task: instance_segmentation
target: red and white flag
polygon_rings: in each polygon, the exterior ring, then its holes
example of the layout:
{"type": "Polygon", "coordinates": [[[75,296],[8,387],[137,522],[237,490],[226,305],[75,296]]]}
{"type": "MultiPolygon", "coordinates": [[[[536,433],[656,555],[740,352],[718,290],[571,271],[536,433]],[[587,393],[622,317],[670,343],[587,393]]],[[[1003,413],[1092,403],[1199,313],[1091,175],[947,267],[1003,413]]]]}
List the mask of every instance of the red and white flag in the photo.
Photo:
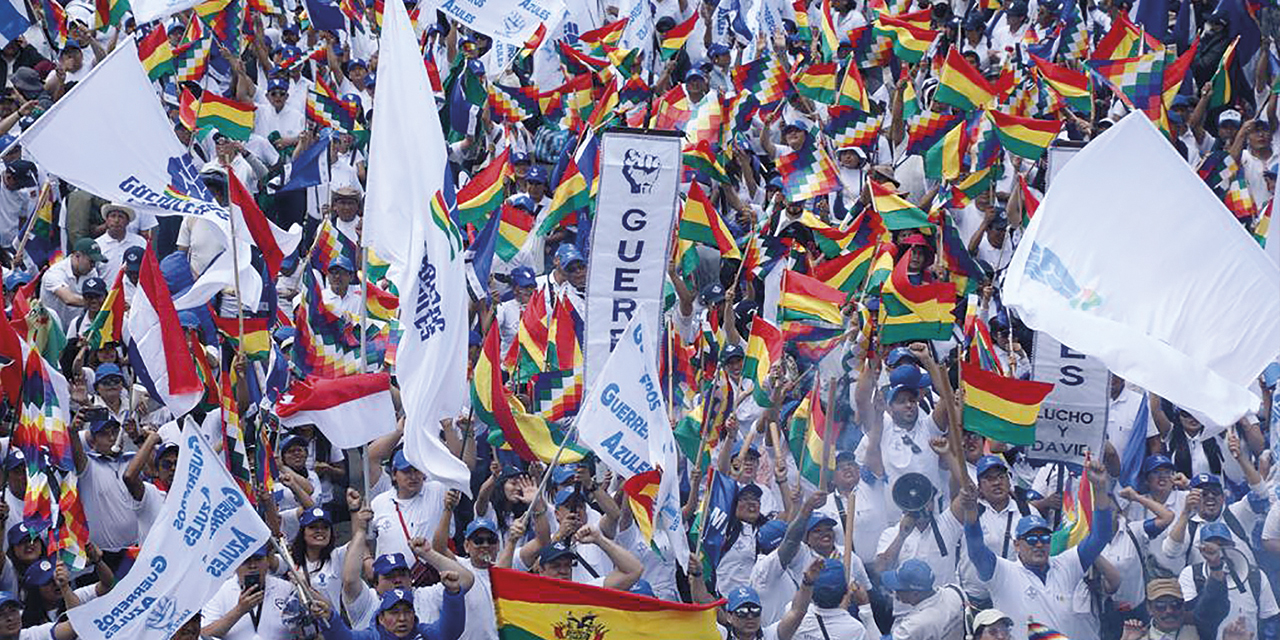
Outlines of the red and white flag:
{"type": "Polygon", "coordinates": [[[390,392],[390,376],[385,372],[352,375],[331,379],[309,378],[294,383],[276,404],[276,413],[283,426],[290,427],[315,424],[333,445],[342,449],[358,448],[379,437],[395,431],[396,418],[390,392]]]}
{"type": "Polygon", "coordinates": [[[197,374],[189,346],[182,329],[168,287],[152,250],[149,246],[144,253],[137,287],[134,292],[126,325],[130,337],[128,348],[130,361],[135,374],[154,399],[163,403],[174,416],[180,417],[194,408],[203,396],[204,386],[197,374]]]}
{"type": "Polygon", "coordinates": [[[278,275],[283,259],[295,251],[302,238],[301,229],[295,224],[287,230],[283,230],[268,220],[233,171],[228,170],[228,193],[231,217],[239,242],[250,242],[261,250],[268,269],[268,275],[273,279],[278,275]]]}

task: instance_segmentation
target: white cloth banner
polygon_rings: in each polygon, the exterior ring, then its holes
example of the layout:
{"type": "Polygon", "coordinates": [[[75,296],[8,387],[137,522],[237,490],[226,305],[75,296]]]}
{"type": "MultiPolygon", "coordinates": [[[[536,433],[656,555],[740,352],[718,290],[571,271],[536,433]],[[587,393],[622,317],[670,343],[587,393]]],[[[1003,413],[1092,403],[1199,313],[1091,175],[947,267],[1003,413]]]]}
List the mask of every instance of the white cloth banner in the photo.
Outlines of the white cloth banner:
{"type": "Polygon", "coordinates": [[[185,215],[213,221],[229,237],[229,212],[214,201],[199,178],[199,167],[173,132],[173,127],[138,59],[136,46],[132,38],[125,38],[119,46],[17,139],[43,169],[74,185],[110,201],[126,203],[159,215],[185,215]]]}
{"type": "Polygon", "coordinates": [[[655,133],[605,132],[601,141],[600,154],[599,194],[591,238],[586,300],[585,386],[590,389],[615,343],[635,313],[643,314],[646,326],[661,327],[662,297],[672,225],[676,217],[681,167],[681,135],[655,133]]]}
{"type": "Polygon", "coordinates": [[[434,218],[430,203],[443,185],[447,152],[438,117],[423,117],[422,105],[434,104],[428,78],[407,12],[401,2],[388,2],[379,49],[379,73],[385,86],[374,97],[379,126],[373,128],[370,146],[369,184],[364,233],[381,257],[401,261],[401,278],[393,279],[400,292],[400,321],[404,331],[399,347],[397,371],[405,414],[405,454],[411,463],[429,477],[470,495],[470,470],[443,445],[438,436],[441,418],[452,418],[467,394],[468,298],[460,233],[446,231],[434,218]],[[376,229],[374,240],[367,234],[376,229]]]}
{"type": "Polygon", "coordinates": [[[172,15],[200,4],[204,0],[131,0],[130,7],[137,23],[141,25],[147,22],[172,15]]]}
{"type": "Polygon", "coordinates": [[[530,38],[540,24],[545,24],[547,33],[553,33],[566,15],[565,0],[431,0],[425,3],[425,8],[438,10],[457,22],[492,38],[493,44],[491,63],[486,63],[486,74],[492,81],[501,75],[519,50],[530,38]]]}
{"type": "Polygon", "coordinates": [[[628,22],[619,41],[619,49],[639,49],[645,53],[645,60],[650,59],[653,51],[655,17],[653,7],[650,0],[625,0],[619,6],[618,19],[629,18],[628,22]]]}
{"type": "Polygon", "coordinates": [[[1280,351],[1280,270],[1143,114],[1131,114],[1083,149],[1055,178],[1015,252],[1003,288],[1005,301],[1018,310],[1029,327],[1046,332],[1074,349],[1101,359],[1112,372],[1183,407],[1200,411],[1218,425],[1231,424],[1260,403],[1247,388],[1280,351]]]}
{"type": "Polygon", "coordinates": [[[655,506],[655,541],[664,555],[670,550],[678,563],[688,557],[687,541],[681,518],[676,446],[669,423],[656,365],[657,352],[656,335],[647,330],[644,315],[635,314],[586,397],[575,421],[579,441],[587,446],[623,481],[657,467],[663,470],[655,506]]]}
{"type": "Polygon", "coordinates": [[[196,614],[245,559],[267,542],[270,532],[224,466],[221,458],[198,434],[191,421],[185,421],[174,482],[153,527],[148,534],[132,569],[109,593],[68,611],[67,616],[81,639],[90,640],[168,640],[192,615],[196,614]]]}

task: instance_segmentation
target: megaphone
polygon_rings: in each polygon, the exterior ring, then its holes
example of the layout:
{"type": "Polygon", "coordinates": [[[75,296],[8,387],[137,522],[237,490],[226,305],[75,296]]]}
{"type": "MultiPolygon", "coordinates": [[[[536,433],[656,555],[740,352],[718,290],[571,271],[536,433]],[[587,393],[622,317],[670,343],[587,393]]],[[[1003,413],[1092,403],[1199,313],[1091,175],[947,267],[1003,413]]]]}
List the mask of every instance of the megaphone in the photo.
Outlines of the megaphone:
{"type": "Polygon", "coordinates": [[[892,487],[892,498],[895,504],[905,512],[916,512],[924,510],[937,491],[926,476],[917,472],[909,472],[899,477],[892,487]]]}

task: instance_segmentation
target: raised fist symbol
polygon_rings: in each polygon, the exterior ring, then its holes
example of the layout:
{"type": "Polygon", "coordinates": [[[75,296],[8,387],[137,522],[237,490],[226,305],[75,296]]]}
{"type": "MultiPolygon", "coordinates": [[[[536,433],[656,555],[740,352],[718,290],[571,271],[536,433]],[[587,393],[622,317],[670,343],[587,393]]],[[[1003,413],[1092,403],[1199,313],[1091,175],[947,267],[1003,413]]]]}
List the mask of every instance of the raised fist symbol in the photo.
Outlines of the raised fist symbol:
{"type": "Polygon", "coordinates": [[[624,157],[623,173],[630,185],[632,195],[651,192],[659,172],[660,164],[656,155],[643,153],[629,148],[624,157]]]}

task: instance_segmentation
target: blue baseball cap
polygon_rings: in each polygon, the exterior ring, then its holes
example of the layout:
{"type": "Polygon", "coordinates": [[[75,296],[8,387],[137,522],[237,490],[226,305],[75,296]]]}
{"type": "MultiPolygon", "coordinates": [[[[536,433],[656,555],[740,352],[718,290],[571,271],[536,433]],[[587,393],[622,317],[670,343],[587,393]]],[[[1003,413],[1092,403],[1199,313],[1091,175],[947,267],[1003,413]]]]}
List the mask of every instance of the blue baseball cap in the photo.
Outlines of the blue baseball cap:
{"type": "Polygon", "coordinates": [[[21,602],[14,593],[7,591],[0,591],[0,607],[10,604],[16,604],[21,608],[21,602]]]}
{"type": "Polygon", "coordinates": [[[144,255],[144,249],[141,247],[131,247],[125,251],[123,259],[126,272],[131,273],[140,273],[142,260],[144,255]]]}
{"type": "Polygon", "coordinates": [[[927,373],[923,372],[920,368],[910,364],[904,364],[894,368],[891,372],[888,397],[890,401],[901,391],[905,390],[918,391],[931,385],[931,381],[927,373]]]}
{"type": "Polygon", "coordinates": [[[834,527],[837,523],[835,519],[820,513],[811,513],[805,526],[805,533],[807,534],[817,527],[824,524],[828,524],[834,527]]]}
{"type": "Polygon", "coordinates": [[[249,558],[264,558],[269,555],[270,551],[270,547],[269,543],[263,545],[250,554],[249,558]]]}
{"type": "Polygon", "coordinates": [[[402,449],[394,454],[392,461],[392,468],[397,471],[404,471],[415,468],[410,461],[408,461],[402,449]]]}
{"type": "Polygon", "coordinates": [[[530,159],[528,153],[520,151],[512,152],[511,159],[511,164],[526,164],[530,163],[530,159]]]}
{"type": "Polygon", "coordinates": [[[713,58],[719,55],[729,54],[729,47],[722,43],[716,42],[710,45],[707,49],[707,53],[708,57],[713,58]]]}
{"type": "Polygon", "coordinates": [[[119,366],[113,363],[102,363],[94,370],[94,382],[95,386],[103,382],[112,377],[119,378],[122,384],[125,379],[122,371],[119,366]]]}
{"type": "Polygon", "coordinates": [[[696,78],[705,80],[705,74],[697,67],[692,67],[684,74],[683,81],[686,83],[696,78]]]}
{"type": "Polygon", "coordinates": [[[1142,473],[1146,474],[1161,468],[1175,469],[1174,465],[1172,461],[1169,457],[1162,454],[1155,454],[1147,457],[1144,461],[1142,467],[1142,473]]]}
{"type": "Polygon", "coordinates": [[[726,610],[732,612],[746,605],[762,606],[758,592],[754,588],[747,586],[739,586],[730,591],[727,596],[726,610]]]}
{"type": "Polygon", "coordinates": [[[524,266],[520,266],[513,269],[510,274],[511,281],[513,285],[521,287],[536,287],[536,276],[534,272],[530,267],[524,266]]]}
{"type": "Polygon", "coordinates": [[[413,602],[413,593],[412,589],[406,589],[396,588],[388,591],[382,596],[378,611],[380,613],[387,611],[399,603],[406,602],[412,606],[413,602]]]}
{"type": "Polygon", "coordinates": [[[528,171],[525,178],[527,183],[538,183],[546,185],[548,181],[548,177],[545,170],[541,167],[537,166],[533,166],[528,171]]]}
{"type": "Polygon", "coordinates": [[[767,553],[777,548],[780,544],[785,534],[787,527],[787,523],[783,521],[774,519],[769,521],[759,528],[756,533],[756,539],[758,547],[762,553],[767,553]]]}
{"type": "Polygon", "coordinates": [[[13,290],[30,282],[34,276],[30,273],[26,271],[13,271],[5,276],[4,281],[4,286],[6,290],[13,290]]]}
{"type": "Polygon", "coordinates": [[[37,540],[44,530],[30,527],[26,523],[20,522],[7,529],[7,542],[10,547],[28,541],[37,540]]]}
{"type": "Polygon", "coordinates": [[[473,329],[469,331],[469,340],[468,342],[469,346],[479,346],[483,344],[483,336],[477,331],[473,329]]]}
{"type": "Polygon", "coordinates": [[[570,500],[576,498],[585,503],[585,496],[578,492],[575,487],[564,487],[557,491],[554,498],[554,504],[558,507],[563,505],[570,500]]]}
{"type": "Polygon", "coordinates": [[[86,279],[81,287],[81,296],[90,296],[105,297],[107,293],[107,285],[103,279],[96,277],[91,277],[86,279]]]}
{"type": "Polygon", "coordinates": [[[298,434],[292,434],[284,438],[280,445],[279,450],[282,453],[293,447],[300,446],[305,448],[308,444],[307,438],[298,434]]]}
{"type": "Polygon", "coordinates": [[[1008,472],[1008,467],[1004,460],[998,456],[992,455],[984,455],[976,463],[977,475],[980,479],[988,470],[998,467],[1008,472]]]}
{"type": "Polygon", "coordinates": [[[556,541],[542,548],[539,553],[539,562],[543,565],[554,561],[563,557],[571,557],[577,560],[579,557],[564,541],[556,541]]]}
{"type": "Polygon", "coordinates": [[[384,576],[394,571],[403,569],[407,571],[409,566],[403,553],[398,553],[382,554],[376,558],[373,564],[373,571],[376,576],[384,576]]]}
{"type": "Polygon", "coordinates": [[[726,293],[724,288],[719,282],[714,282],[705,286],[699,293],[699,301],[705,306],[711,306],[719,303],[724,300],[726,293]]]}
{"type": "Polygon", "coordinates": [[[645,579],[641,578],[636,581],[629,590],[630,593],[656,598],[656,595],[652,588],[652,585],[645,579]]]}
{"type": "Polygon", "coordinates": [[[1220,491],[1223,485],[1220,479],[1215,474],[1202,473],[1194,476],[1191,480],[1190,484],[1191,488],[1200,488],[1208,486],[1217,487],[1220,491]]]}
{"type": "Polygon", "coordinates": [[[1219,540],[1232,543],[1234,539],[1227,525],[1221,522],[1212,522],[1204,524],[1200,529],[1200,541],[1219,540]]]}
{"type": "Polygon", "coordinates": [[[843,565],[840,561],[832,559],[825,559],[823,568],[815,582],[813,591],[815,601],[838,601],[847,591],[848,585],[843,565]]]}
{"type": "Polygon", "coordinates": [[[29,587],[37,587],[48,583],[52,580],[54,573],[54,564],[45,558],[28,566],[23,577],[23,585],[29,587]]]}
{"type": "Polygon", "coordinates": [[[316,522],[322,522],[332,525],[332,519],[324,508],[320,507],[315,507],[305,511],[299,516],[299,525],[304,528],[316,522]]]}
{"type": "Polygon", "coordinates": [[[561,268],[566,268],[575,261],[585,262],[585,259],[576,246],[570,243],[563,243],[557,248],[555,256],[561,268]]]}
{"type": "Polygon", "coordinates": [[[26,456],[21,450],[15,447],[11,449],[5,459],[4,463],[6,469],[12,469],[24,465],[26,461],[26,456]]]}
{"type": "Polygon", "coordinates": [[[526,194],[516,194],[507,201],[509,205],[516,208],[522,209],[528,213],[533,213],[536,206],[531,197],[526,194]]]}
{"type": "Polygon", "coordinates": [[[935,577],[929,565],[920,559],[911,559],[902,563],[898,569],[885,572],[881,575],[882,582],[887,589],[894,591],[931,591],[934,586],[935,577]]]}
{"type": "Polygon", "coordinates": [[[1040,516],[1036,515],[1027,515],[1021,517],[1016,525],[1015,534],[1015,538],[1020,538],[1029,533],[1039,530],[1051,532],[1052,528],[1047,520],[1040,516]]]}
{"type": "Polygon", "coordinates": [[[754,483],[747,483],[740,488],[737,495],[741,498],[744,494],[751,493],[755,494],[758,498],[763,496],[763,489],[758,485],[754,483]]]}
{"type": "Polygon", "coordinates": [[[287,77],[277,76],[269,79],[267,83],[267,92],[276,91],[288,91],[289,83],[287,77]]]}
{"type": "Polygon", "coordinates": [[[104,429],[114,425],[114,426],[119,427],[120,425],[118,421],[108,415],[108,416],[99,420],[90,421],[88,425],[90,433],[95,434],[104,429]]]}
{"type": "Polygon", "coordinates": [[[911,364],[918,366],[920,363],[918,359],[910,349],[906,347],[896,347],[891,349],[885,359],[885,363],[891,370],[904,363],[904,360],[911,364]]]}
{"type": "Polygon", "coordinates": [[[557,465],[552,472],[552,480],[553,484],[558,485],[569,481],[574,478],[578,470],[578,463],[568,463],[557,465]]]}
{"type": "Polygon", "coordinates": [[[721,353],[721,361],[726,363],[733,358],[742,358],[746,355],[743,349],[740,345],[734,344],[730,344],[725,346],[721,353]]]}
{"type": "Polygon", "coordinates": [[[177,452],[180,446],[174,442],[161,442],[155,447],[154,454],[154,458],[158,461],[165,455],[171,451],[177,452]]]}
{"type": "Polygon", "coordinates": [[[497,535],[498,531],[496,523],[492,520],[488,518],[475,518],[467,526],[464,533],[464,538],[468,539],[477,531],[488,531],[497,535]]]}
{"type": "Polygon", "coordinates": [[[340,255],[329,264],[329,270],[337,269],[341,269],[350,273],[354,274],[356,270],[352,261],[347,255],[340,255]]]}

